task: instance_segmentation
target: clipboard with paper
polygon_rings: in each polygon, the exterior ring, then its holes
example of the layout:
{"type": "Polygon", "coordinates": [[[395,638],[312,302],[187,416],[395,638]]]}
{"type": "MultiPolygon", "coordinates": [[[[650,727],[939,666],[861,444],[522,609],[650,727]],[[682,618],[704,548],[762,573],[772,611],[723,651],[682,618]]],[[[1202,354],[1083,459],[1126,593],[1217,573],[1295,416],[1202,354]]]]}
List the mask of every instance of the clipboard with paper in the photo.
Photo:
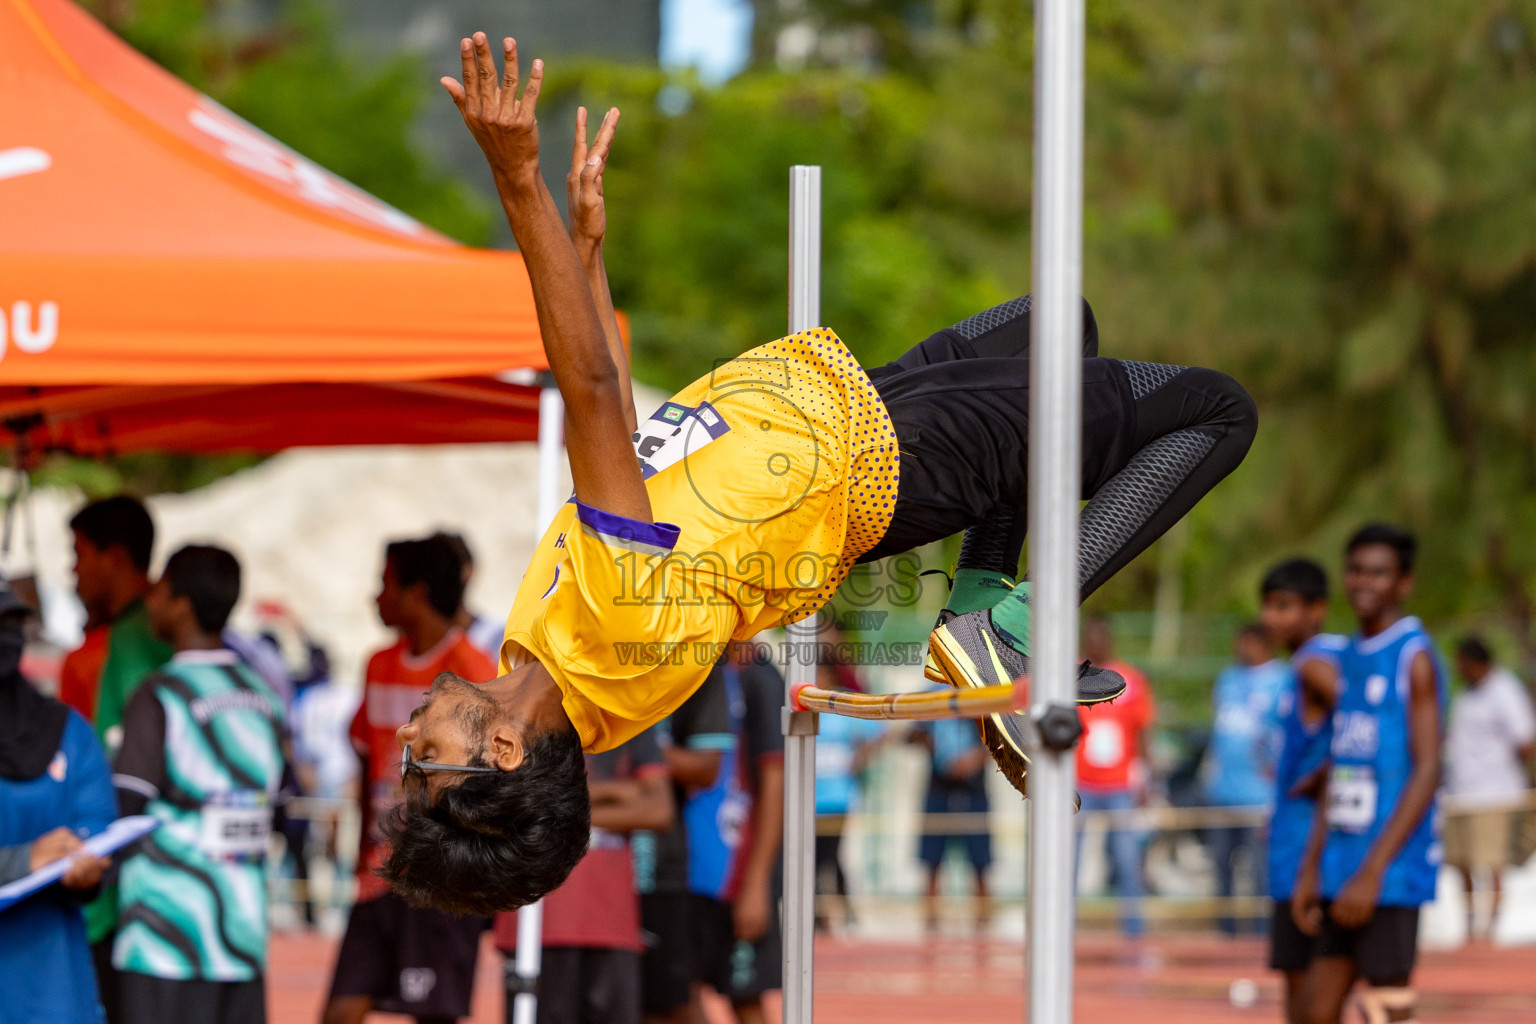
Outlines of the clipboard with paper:
{"type": "MultiPolygon", "coordinates": [[[[146,836],[160,825],[159,819],[145,814],[116,819],[105,830],[84,840],[83,850],[95,856],[105,857],[146,836]]],[[[0,888],[0,912],[62,879],[70,866],[71,857],[64,857],[46,864],[35,871],[0,888]]]]}

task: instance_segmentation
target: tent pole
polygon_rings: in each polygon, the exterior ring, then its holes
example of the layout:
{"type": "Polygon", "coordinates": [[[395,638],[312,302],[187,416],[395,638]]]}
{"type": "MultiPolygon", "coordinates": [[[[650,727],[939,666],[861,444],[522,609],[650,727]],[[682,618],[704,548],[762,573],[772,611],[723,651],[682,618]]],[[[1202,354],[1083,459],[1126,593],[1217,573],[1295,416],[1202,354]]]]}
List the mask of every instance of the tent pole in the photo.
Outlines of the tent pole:
{"type": "MultiPolygon", "coordinates": [[[[564,403],[548,372],[541,376],[540,385],[538,440],[538,474],[536,520],[536,535],[542,535],[563,503],[561,486],[564,403]]],[[[541,970],[542,936],[542,901],[523,908],[519,913],[515,956],[507,973],[508,989],[515,994],[507,1015],[510,1024],[535,1024],[537,1004],[536,988],[541,970]]]]}
{"type": "MultiPolygon", "coordinates": [[[[789,652],[786,675],[785,744],[785,813],[783,851],[784,874],[782,903],[784,947],[783,1021],[787,1024],[812,1024],[813,952],[815,761],[816,714],[790,711],[789,689],[815,680],[816,616],[786,626],[789,652]]],[[[788,327],[791,334],[820,326],[821,167],[796,165],[790,171],[790,238],[788,327]]]]}
{"type": "MultiPolygon", "coordinates": [[[[1052,708],[1075,724],[1075,665],[1079,598],[1077,531],[1081,405],[1082,167],[1084,47],[1084,0],[1037,0],[1034,7],[1036,21],[1033,234],[1034,311],[1029,461],[1029,569],[1033,582],[1034,629],[1032,718],[1039,727],[1052,708]]],[[[1027,1002],[1029,1024],[1069,1024],[1073,1015],[1074,843],[1072,828],[1075,765],[1071,734],[1052,743],[1049,729],[1034,728],[1030,788],[1027,1002]]]]}

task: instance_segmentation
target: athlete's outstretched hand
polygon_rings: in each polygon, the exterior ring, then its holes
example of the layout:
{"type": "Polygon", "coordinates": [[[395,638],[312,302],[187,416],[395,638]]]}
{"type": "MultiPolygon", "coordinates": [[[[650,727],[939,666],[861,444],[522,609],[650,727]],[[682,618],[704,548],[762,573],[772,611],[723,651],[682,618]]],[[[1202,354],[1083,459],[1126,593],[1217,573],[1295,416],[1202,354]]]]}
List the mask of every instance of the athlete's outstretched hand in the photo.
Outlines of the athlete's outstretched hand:
{"type": "Polygon", "coordinates": [[[611,108],[604,117],[596,136],[589,145],[587,109],[579,106],[577,113],[571,167],[566,180],[568,195],[569,226],[570,234],[579,254],[601,245],[606,229],[606,220],[602,177],[620,115],[618,108],[611,108]]]}
{"type": "Polygon", "coordinates": [[[489,44],[484,32],[476,32],[472,39],[461,39],[462,83],[447,77],[441,79],[490,164],[498,186],[528,186],[538,179],[538,132],[535,109],[543,78],[543,61],[534,60],[522,97],[517,96],[519,76],[516,42],[510,37],[503,39],[504,75],[498,77],[489,44]]]}

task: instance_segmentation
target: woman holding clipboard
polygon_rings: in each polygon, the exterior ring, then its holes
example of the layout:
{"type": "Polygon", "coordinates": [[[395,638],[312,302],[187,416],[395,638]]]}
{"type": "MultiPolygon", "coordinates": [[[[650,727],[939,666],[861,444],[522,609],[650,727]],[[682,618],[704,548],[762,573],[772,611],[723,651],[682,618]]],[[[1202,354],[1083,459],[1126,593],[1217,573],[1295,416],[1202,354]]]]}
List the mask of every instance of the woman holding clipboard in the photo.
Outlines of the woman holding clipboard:
{"type": "Polygon", "coordinates": [[[62,858],[75,857],[58,885],[47,887],[0,912],[0,978],[5,978],[2,1017],[18,1024],[96,1024],[104,1019],[81,909],[94,892],[109,861],[79,852],[83,836],[102,832],[117,816],[117,803],[106,758],[84,718],[60,702],[40,695],[20,673],[24,621],[32,611],[0,580],[0,885],[4,885],[62,858]]]}

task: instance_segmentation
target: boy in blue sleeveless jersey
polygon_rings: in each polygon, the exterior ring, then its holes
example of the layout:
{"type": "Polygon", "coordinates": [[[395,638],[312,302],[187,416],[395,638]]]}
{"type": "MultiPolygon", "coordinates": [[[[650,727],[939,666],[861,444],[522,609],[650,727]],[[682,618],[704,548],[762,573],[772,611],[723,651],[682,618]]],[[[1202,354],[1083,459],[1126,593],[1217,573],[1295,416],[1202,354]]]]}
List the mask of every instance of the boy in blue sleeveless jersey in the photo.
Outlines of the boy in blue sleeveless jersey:
{"type": "Polygon", "coordinates": [[[1285,1017],[1292,1024],[1303,1021],[1301,998],[1303,978],[1314,956],[1315,938],[1299,929],[1291,915],[1292,888],[1300,868],[1315,813],[1316,797],[1331,737],[1330,716],[1337,697],[1339,657],[1348,642],[1346,637],[1319,632],[1328,610],[1328,581],[1323,568],[1308,559],[1292,559],[1274,566],[1261,582],[1261,621],[1270,642],[1291,652],[1292,683],[1282,692],[1277,708],[1283,742],[1277,767],[1268,848],[1269,894],[1273,902],[1270,967],[1285,974],[1285,1017]]]}
{"type": "Polygon", "coordinates": [[[1371,1023],[1413,1020],[1414,996],[1409,986],[1416,959],[1419,907],[1433,898],[1440,857],[1435,794],[1439,781],[1445,677],[1435,645],[1417,618],[1405,615],[1402,607],[1414,584],[1415,538],[1393,525],[1369,524],[1356,533],[1346,547],[1345,588],[1360,625],[1340,657],[1340,688],[1332,720],[1331,762],[1304,862],[1293,893],[1293,912],[1299,927],[1318,936],[1316,954],[1303,987],[1303,1021],[1336,1023],[1356,979],[1365,981],[1360,1007],[1371,1023]]]}

